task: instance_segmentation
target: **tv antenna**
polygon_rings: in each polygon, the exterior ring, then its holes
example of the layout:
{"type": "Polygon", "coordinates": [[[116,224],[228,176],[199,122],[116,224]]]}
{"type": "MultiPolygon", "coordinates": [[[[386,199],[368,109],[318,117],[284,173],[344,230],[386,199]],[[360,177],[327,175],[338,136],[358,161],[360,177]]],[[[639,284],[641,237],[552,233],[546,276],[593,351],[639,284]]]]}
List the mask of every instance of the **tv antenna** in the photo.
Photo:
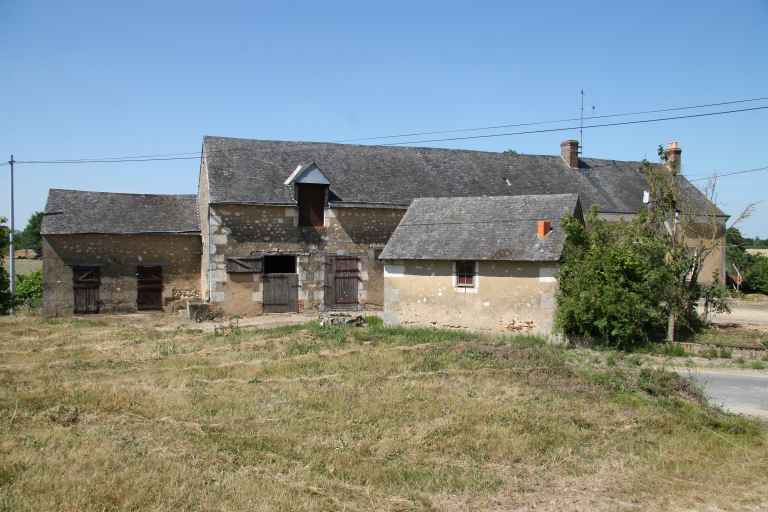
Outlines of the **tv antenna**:
{"type": "MultiPolygon", "coordinates": [[[[583,131],[584,109],[584,91],[582,88],[580,91],[580,106],[579,129],[579,140],[578,155],[581,156],[583,152],[583,131]]],[[[591,108],[593,115],[595,110],[594,104],[591,108]]]]}

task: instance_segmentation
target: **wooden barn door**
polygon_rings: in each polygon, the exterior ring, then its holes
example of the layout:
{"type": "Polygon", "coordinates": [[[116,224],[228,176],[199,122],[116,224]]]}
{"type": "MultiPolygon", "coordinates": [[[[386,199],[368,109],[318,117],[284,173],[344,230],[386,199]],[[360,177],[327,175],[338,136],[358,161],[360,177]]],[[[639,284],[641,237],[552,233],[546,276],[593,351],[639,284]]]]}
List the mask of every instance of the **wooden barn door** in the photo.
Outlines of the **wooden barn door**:
{"type": "Polygon", "coordinates": [[[355,307],[359,304],[358,293],[358,287],[360,279],[359,272],[359,258],[355,257],[341,256],[334,257],[334,274],[333,284],[334,302],[336,306],[342,309],[355,307]]]}
{"type": "Polygon", "coordinates": [[[264,274],[262,278],[263,290],[263,309],[265,313],[274,313],[297,312],[298,296],[298,275],[294,273],[272,273],[270,274],[264,274]]]}
{"type": "Polygon", "coordinates": [[[162,292],[163,288],[162,267],[158,266],[139,266],[137,269],[137,310],[162,310],[162,292]]]}
{"type": "Polygon", "coordinates": [[[99,307],[100,301],[99,297],[100,279],[100,269],[97,267],[73,267],[74,314],[94,314],[99,312],[99,307]]]}

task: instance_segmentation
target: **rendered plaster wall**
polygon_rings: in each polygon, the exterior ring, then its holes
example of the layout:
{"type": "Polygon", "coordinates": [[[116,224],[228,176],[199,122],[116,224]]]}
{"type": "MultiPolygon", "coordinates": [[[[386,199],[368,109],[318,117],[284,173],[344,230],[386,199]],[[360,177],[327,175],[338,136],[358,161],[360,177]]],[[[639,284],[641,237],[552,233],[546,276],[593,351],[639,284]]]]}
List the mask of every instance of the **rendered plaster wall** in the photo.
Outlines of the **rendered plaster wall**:
{"type": "Polygon", "coordinates": [[[555,275],[557,271],[556,263],[545,263],[490,261],[478,262],[476,281],[474,290],[455,287],[454,264],[450,261],[409,260],[405,261],[386,261],[385,266],[385,322],[391,325],[414,324],[462,328],[481,331],[530,333],[548,335],[552,333],[557,285],[555,275]]]}
{"type": "Polygon", "coordinates": [[[198,190],[198,209],[200,220],[202,251],[200,262],[200,289],[203,300],[209,300],[208,292],[209,290],[209,272],[210,238],[208,218],[209,212],[209,186],[206,159],[205,157],[201,159],[199,175],[198,190]]]}
{"type": "Polygon", "coordinates": [[[132,312],[137,310],[137,266],[161,266],[163,271],[163,305],[167,312],[183,305],[187,299],[199,298],[201,244],[199,235],[113,235],[79,234],[75,235],[47,235],[43,237],[43,311],[46,316],[62,316],[74,314],[73,266],[96,266],[100,267],[101,281],[99,290],[100,312],[106,313],[121,312],[132,312]]]}
{"type": "Polygon", "coordinates": [[[358,296],[361,308],[381,308],[384,301],[383,266],[376,258],[404,213],[404,209],[374,208],[325,208],[325,225],[321,227],[298,227],[298,209],[294,206],[236,205],[211,205],[208,217],[210,231],[207,255],[208,294],[211,302],[227,314],[234,315],[260,314],[263,310],[262,274],[238,274],[227,272],[227,257],[244,257],[254,254],[277,254],[284,253],[297,255],[297,268],[299,287],[299,309],[305,311],[325,309],[324,296],[329,259],[334,256],[354,256],[360,258],[358,296]]]}

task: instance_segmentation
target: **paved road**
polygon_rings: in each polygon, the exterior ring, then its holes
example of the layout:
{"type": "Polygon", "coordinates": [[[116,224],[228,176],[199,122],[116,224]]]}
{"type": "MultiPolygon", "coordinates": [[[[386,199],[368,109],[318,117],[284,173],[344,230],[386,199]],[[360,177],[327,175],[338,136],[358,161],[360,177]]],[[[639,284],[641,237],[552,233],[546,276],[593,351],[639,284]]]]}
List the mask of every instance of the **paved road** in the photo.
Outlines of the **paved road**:
{"type": "Polygon", "coordinates": [[[677,369],[677,373],[691,378],[702,385],[711,402],[720,405],[726,410],[737,413],[750,415],[768,419],[768,373],[762,372],[742,370],[722,370],[693,368],[691,369],[677,369]]]}
{"type": "Polygon", "coordinates": [[[768,326],[768,302],[764,301],[747,301],[735,300],[730,302],[731,313],[727,314],[713,314],[711,320],[715,323],[736,324],[758,326],[768,326]]]}

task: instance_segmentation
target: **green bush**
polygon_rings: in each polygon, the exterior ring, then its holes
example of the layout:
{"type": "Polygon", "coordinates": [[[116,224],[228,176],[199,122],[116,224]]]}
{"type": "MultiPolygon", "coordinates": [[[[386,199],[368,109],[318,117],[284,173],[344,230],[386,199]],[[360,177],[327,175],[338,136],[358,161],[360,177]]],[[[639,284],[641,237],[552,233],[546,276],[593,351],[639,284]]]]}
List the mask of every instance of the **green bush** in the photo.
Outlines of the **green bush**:
{"type": "Polygon", "coordinates": [[[42,276],[42,272],[39,271],[24,275],[17,276],[16,297],[16,305],[31,308],[36,308],[40,306],[42,302],[43,291],[42,276]]]}
{"type": "Polygon", "coordinates": [[[11,306],[11,297],[9,291],[9,282],[7,273],[4,267],[1,258],[0,260],[0,314],[7,314],[11,306]]]}
{"type": "Polygon", "coordinates": [[[758,256],[753,259],[752,264],[747,272],[745,280],[747,288],[751,291],[768,294],[768,257],[758,256]]]}
{"type": "Polygon", "coordinates": [[[592,211],[585,225],[573,218],[564,222],[567,240],[559,275],[560,288],[558,294],[557,326],[569,337],[587,339],[602,345],[625,349],[660,339],[663,335],[669,311],[661,304],[667,285],[673,278],[664,262],[666,248],[663,242],[652,236],[644,236],[637,224],[609,224],[592,211]]]}

